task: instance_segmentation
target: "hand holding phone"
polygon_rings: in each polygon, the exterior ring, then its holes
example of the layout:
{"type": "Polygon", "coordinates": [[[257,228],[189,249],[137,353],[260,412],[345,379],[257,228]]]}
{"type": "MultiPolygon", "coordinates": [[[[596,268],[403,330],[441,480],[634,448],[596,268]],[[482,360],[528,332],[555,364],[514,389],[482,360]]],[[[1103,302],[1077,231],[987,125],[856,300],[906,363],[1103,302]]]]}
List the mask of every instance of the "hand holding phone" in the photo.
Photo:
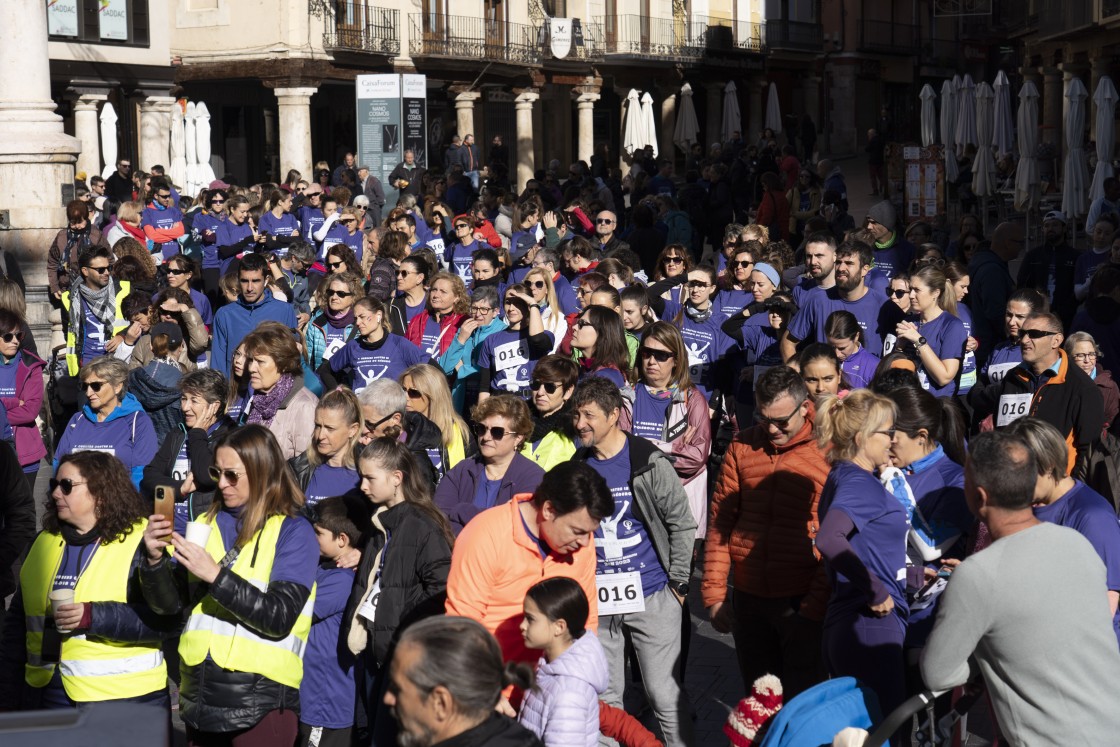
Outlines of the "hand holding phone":
{"type": "Polygon", "coordinates": [[[154,512],[173,524],[174,520],[175,491],[171,486],[156,486],[155,491],[155,503],[154,512]]]}

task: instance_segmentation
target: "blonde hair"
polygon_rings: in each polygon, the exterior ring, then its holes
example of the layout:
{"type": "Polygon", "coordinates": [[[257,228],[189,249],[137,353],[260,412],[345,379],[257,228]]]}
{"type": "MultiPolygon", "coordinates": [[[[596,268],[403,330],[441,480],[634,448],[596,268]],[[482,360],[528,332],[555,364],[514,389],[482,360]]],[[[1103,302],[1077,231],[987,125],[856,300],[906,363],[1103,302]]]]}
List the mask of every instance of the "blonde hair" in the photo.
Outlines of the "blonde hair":
{"type": "Polygon", "coordinates": [[[909,273],[909,277],[911,288],[913,287],[913,280],[917,278],[932,291],[939,292],[937,302],[939,307],[953,316],[958,316],[956,292],[952,282],[941,269],[931,265],[926,265],[920,269],[909,273]]]}
{"type": "MultiPolygon", "coordinates": [[[[351,390],[343,385],[323,395],[316,406],[315,413],[328,410],[340,413],[345,418],[347,425],[358,425],[342,455],[343,466],[349,468],[355,468],[354,453],[361,435],[362,411],[357,395],[351,390]]],[[[313,438],[306,451],[308,462],[312,470],[323,463],[323,456],[318,452],[313,438]]]]}
{"type": "Polygon", "coordinates": [[[443,447],[450,447],[457,437],[466,442],[468,435],[468,425],[459,413],[455,410],[446,378],[439,368],[425,363],[411,366],[402,373],[399,380],[402,386],[406,377],[411,380],[415,388],[428,396],[429,404],[427,417],[441,430],[443,447]]]}
{"type": "Polygon", "coordinates": [[[0,308],[9,311],[25,321],[27,316],[26,299],[24,293],[16,282],[6,277],[0,277],[0,308]]]}
{"type": "Polygon", "coordinates": [[[540,278],[545,284],[545,301],[550,312],[549,316],[545,323],[545,328],[555,334],[558,330],[560,322],[564,320],[564,314],[559,304],[551,274],[541,267],[535,267],[526,274],[524,282],[527,286],[529,279],[540,278]]]}
{"type": "Polygon", "coordinates": [[[139,221],[143,208],[142,202],[134,201],[126,201],[119,206],[117,212],[118,221],[130,223],[139,221]]]}
{"type": "Polygon", "coordinates": [[[815,421],[816,435],[820,448],[827,451],[827,460],[831,463],[839,461],[851,461],[858,455],[870,436],[888,423],[893,423],[897,413],[896,406],[892,400],[865,389],[855,389],[843,399],[830,395],[819,405],[815,421]]]}

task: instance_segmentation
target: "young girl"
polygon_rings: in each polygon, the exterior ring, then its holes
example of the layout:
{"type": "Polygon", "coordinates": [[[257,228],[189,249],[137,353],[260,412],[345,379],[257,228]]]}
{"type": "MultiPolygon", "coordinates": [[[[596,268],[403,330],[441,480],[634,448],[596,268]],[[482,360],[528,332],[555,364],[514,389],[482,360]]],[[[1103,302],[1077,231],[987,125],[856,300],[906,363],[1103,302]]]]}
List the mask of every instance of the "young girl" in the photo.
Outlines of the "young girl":
{"type": "Polygon", "coordinates": [[[530,588],[524,601],[524,615],[520,628],[526,647],[543,650],[535,675],[535,686],[526,692],[518,718],[521,724],[533,732],[549,747],[594,747],[599,741],[599,697],[607,688],[609,681],[608,665],[598,638],[585,630],[589,609],[588,601],[580,585],[571,578],[556,577],[543,580],[530,588]]]}

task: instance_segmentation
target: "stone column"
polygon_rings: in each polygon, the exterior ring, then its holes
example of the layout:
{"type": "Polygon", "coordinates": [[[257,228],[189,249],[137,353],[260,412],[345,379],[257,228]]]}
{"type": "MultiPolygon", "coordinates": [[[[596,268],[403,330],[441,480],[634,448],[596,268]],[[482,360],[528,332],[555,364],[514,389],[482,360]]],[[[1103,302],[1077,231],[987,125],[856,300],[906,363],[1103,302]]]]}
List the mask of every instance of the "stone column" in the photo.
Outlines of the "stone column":
{"type": "MultiPolygon", "coordinates": [[[[820,112],[820,87],[822,80],[819,76],[811,73],[803,79],[804,112],[808,113],[819,131],[821,123],[820,112]]],[[[799,139],[801,133],[797,133],[799,139]]]]}
{"type": "Polygon", "coordinates": [[[170,114],[172,105],[176,104],[176,98],[165,95],[148,95],[140,102],[140,123],[139,170],[149,171],[153,165],[163,165],[165,169],[169,169],[170,114]]]}
{"type": "Polygon", "coordinates": [[[455,94],[455,104],[457,128],[456,134],[462,138],[469,134],[476,134],[477,141],[474,113],[475,102],[480,98],[481,93],[476,91],[465,91],[455,94]]]}
{"type": "Polygon", "coordinates": [[[673,138],[676,121],[676,113],[677,93],[669,89],[662,101],[660,115],[660,130],[659,157],[675,161],[675,152],[673,138]]]}
{"type": "Polygon", "coordinates": [[[284,173],[293,168],[297,170],[307,178],[311,178],[313,165],[311,139],[310,98],[318,91],[317,87],[308,86],[287,88],[277,87],[273,89],[278,101],[280,171],[284,173]]]}
{"type": "Polygon", "coordinates": [[[763,98],[763,93],[765,86],[765,82],[760,76],[753,76],[746,82],[748,95],[747,100],[748,117],[747,132],[743,134],[744,141],[748,143],[756,143],[763,131],[763,113],[764,109],[763,98]]]}
{"type": "Polygon", "coordinates": [[[724,88],[727,82],[717,81],[709,81],[705,87],[706,109],[705,142],[705,153],[709,152],[712,145],[721,142],[722,104],[723,106],[724,88]]]}
{"type": "Polygon", "coordinates": [[[48,301],[45,266],[47,250],[59,229],[66,225],[65,202],[73,197],[74,164],[81,149],[80,141],[65,134],[62,120],[51,97],[46,15],[40,0],[8,0],[0,4],[0,206],[7,214],[9,228],[2,232],[4,250],[19,261],[27,286],[28,321],[40,350],[51,350],[50,327],[52,321],[60,325],[61,317],[48,301]]]}
{"type": "Polygon", "coordinates": [[[278,161],[277,138],[277,111],[267,107],[263,107],[262,112],[264,123],[265,147],[265,155],[268,165],[268,170],[273,180],[278,182],[284,178],[286,172],[281,173],[278,161]]]}
{"type": "Polygon", "coordinates": [[[88,178],[101,173],[99,105],[109,98],[106,92],[73,88],[68,96],[73,100],[74,122],[74,133],[80,142],[82,150],[78,157],[76,166],[77,170],[86,172],[88,178]]]}
{"type": "Polygon", "coordinates": [[[1062,76],[1062,71],[1055,67],[1043,67],[1041,71],[1043,78],[1043,87],[1040,92],[1042,96],[1042,141],[1051,144],[1060,144],[1062,129],[1062,117],[1064,109],[1064,92],[1062,76]]]}
{"type": "Polygon", "coordinates": [[[541,99],[542,92],[539,88],[535,89],[536,97],[532,100],[539,103],[531,106],[532,136],[533,167],[531,171],[530,178],[535,174],[535,165],[540,163],[543,167],[547,167],[547,160],[544,145],[544,103],[541,99]],[[535,137],[540,133],[543,137],[535,137]]]}
{"type": "Polygon", "coordinates": [[[589,164],[594,151],[594,103],[600,99],[600,94],[596,92],[579,92],[576,99],[578,127],[578,141],[577,160],[581,160],[589,164]]]}
{"type": "Polygon", "coordinates": [[[533,88],[523,91],[516,96],[515,101],[516,136],[516,187],[519,194],[525,187],[528,180],[532,179],[535,171],[534,134],[533,122],[534,104],[539,98],[539,92],[533,88]]]}

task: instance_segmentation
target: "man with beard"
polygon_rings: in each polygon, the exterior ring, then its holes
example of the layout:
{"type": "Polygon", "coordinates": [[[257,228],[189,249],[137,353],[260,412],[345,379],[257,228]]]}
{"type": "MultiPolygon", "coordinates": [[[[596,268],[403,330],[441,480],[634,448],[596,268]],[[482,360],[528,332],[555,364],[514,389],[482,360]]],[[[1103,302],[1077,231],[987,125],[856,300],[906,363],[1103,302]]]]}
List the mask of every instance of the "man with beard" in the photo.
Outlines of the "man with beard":
{"type": "Polygon", "coordinates": [[[885,294],[868,286],[865,280],[872,267],[873,252],[870,246],[860,241],[848,240],[838,247],[836,254],[834,287],[811,293],[803,297],[805,304],[791,320],[787,334],[781,344],[783,359],[788,362],[796,354],[798,343],[807,340],[826,343],[826,320],[833,311],[846,310],[853,314],[864,332],[866,349],[877,355],[884,355],[894,349],[895,341],[894,327],[905,317],[898,306],[889,302],[885,294]]]}
{"type": "Polygon", "coordinates": [[[835,269],[837,246],[835,238],[829,233],[818,232],[810,235],[806,240],[805,253],[806,277],[803,277],[793,289],[793,300],[799,308],[807,302],[808,294],[817,289],[827,290],[836,286],[835,269]]]}

